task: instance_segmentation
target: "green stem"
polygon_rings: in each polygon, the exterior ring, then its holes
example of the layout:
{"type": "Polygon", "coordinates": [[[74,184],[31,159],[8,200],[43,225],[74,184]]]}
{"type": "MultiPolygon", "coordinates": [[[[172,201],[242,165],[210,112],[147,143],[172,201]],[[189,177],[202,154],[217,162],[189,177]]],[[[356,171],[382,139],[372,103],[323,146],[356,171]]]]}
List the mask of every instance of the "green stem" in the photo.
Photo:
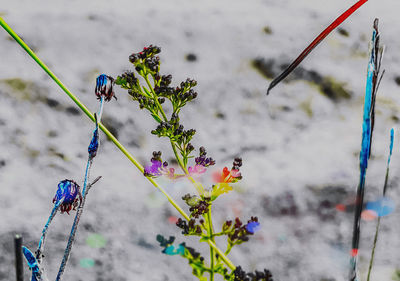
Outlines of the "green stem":
{"type": "Polygon", "coordinates": [[[229,242],[228,245],[226,252],[225,250],[225,255],[228,255],[230,252],[232,248],[232,246],[229,242]]]}
{"type": "Polygon", "coordinates": [[[150,82],[148,78],[148,77],[147,73],[145,76],[143,76],[150,90],[153,95],[153,98],[162,115],[165,122],[169,121],[168,120],[166,116],[160,103],[159,102],[156,94],[153,87],[150,82]]]}
{"type": "MultiPolygon", "coordinates": [[[[59,79],[40,59],[29,47],[12,29],[0,16],[0,24],[29,55],[36,61],[39,65],[60,87],[76,104],[94,123],[95,121],[94,116],[89,110],[74,94],[70,92],[67,88],[59,79]]],[[[127,150],[111,133],[102,123],[99,123],[99,127],[107,136],[120,150],[136,167],[141,173],[144,173],[144,168],[127,150]]],[[[183,217],[189,222],[190,218],[178,205],[166,191],[160,186],[152,178],[146,177],[152,184],[166,196],[168,200],[183,217]]],[[[236,268],[233,264],[212,241],[206,241],[221,257],[227,265],[229,267],[233,270],[236,268]]]]}
{"type": "MultiPolygon", "coordinates": [[[[207,218],[208,228],[207,232],[210,240],[214,243],[215,243],[215,241],[213,237],[213,230],[211,212],[211,205],[207,214],[207,218]]],[[[210,270],[211,268],[210,275],[210,281],[214,281],[214,257],[215,259],[214,249],[213,249],[210,244],[210,270]]]]}
{"type": "Polygon", "coordinates": [[[379,229],[380,225],[380,221],[381,217],[378,217],[378,221],[377,222],[375,235],[371,255],[369,266],[367,280],[368,281],[370,280],[370,275],[372,270],[374,258],[375,251],[378,238],[379,229]]]}

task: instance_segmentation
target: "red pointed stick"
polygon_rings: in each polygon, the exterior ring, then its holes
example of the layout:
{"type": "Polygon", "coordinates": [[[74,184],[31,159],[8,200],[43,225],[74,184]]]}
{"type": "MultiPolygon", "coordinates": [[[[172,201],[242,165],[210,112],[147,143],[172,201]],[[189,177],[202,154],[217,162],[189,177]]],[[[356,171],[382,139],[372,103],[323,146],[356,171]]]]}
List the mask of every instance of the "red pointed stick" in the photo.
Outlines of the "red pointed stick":
{"type": "Polygon", "coordinates": [[[276,86],[280,82],[290,74],[303,60],[327,35],[337,27],[366,2],[369,0],[360,0],[342,14],[324,30],[314,39],[311,43],[292,63],[277,77],[271,82],[269,86],[267,91],[267,95],[269,94],[270,90],[276,86]]]}

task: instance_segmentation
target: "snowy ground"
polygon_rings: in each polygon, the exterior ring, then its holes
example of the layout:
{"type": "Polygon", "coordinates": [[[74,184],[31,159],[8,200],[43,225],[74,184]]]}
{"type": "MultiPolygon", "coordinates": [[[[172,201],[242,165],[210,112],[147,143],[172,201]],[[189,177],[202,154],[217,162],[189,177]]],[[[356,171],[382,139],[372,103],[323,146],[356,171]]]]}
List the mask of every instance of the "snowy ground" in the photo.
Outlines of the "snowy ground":
{"type": "MultiPolygon", "coordinates": [[[[302,64],[302,69],[274,89],[269,97],[265,96],[268,81],[251,63],[256,60],[274,74],[292,59],[327,25],[355,1],[320,0],[186,1],[75,1],[3,1],[0,7],[0,15],[37,53],[73,92],[94,112],[98,105],[93,92],[96,75],[103,73],[116,76],[130,67],[127,56],[150,44],[161,46],[162,73],[171,73],[176,84],[190,76],[198,81],[196,101],[186,107],[181,118],[186,128],[196,128],[195,146],[205,146],[220,168],[230,165],[235,156],[242,156],[244,179],[234,192],[217,201],[214,208],[216,225],[239,214],[244,220],[257,214],[263,226],[250,242],[234,249],[229,257],[248,271],[269,268],[278,281],[346,281],[353,217],[351,212],[337,212],[334,207],[353,198],[358,179],[358,158],[361,136],[361,120],[369,38],[374,17],[380,17],[381,40],[388,47],[383,61],[386,72],[377,99],[373,152],[368,171],[366,198],[373,201],[380,195],[384,177],[390,129],[400,121],[398,93],[400,78],[398,22],[400,3],[396,0],[371,0],[342,25],[342,32],[335,31],[322,42],[302,64]],[[322,90],[321,81],[327,81],[338,95],[328,97],[322,90]],[[309,73],[318,73],[319,81],[309,81],[309,73]],[[185,58],[192,53],[198,58],[191,62],[185,58]]],[[[25,246],[35,248],[50,210],[58,182],[66,178],[82,182],[86,158],[86,149],[94,126],[48,77],[4,31],[0,33],[0,280],[14,280],[12,236],[22,232],[25,246]]],[[[155,239],[157,234],[172,235],[198,249],[203,249],[197,241],[180,236],[179,231],[167,218],[178,214],[115,147],[102,134],[103,143],[92,170],[92,176],[103,175],[102,179],[89,194],[86,207],[70,261],[64,276],[65,280],[195,280],[181,258],[162,255],[155,239]],[[92,248],[88,242],[94,233],[106,238],[106,245],[92,248]],[[84,258],[95,260],[94,266],[85,268],[81,265],[84,258]]],[[[117,100],[107,104],[104,111],[105,123],[114,129],[122,143],[144,164],[151,157],[152,150],[163,150],[165,156],[172,157],[168,143],[149,134],[156,124],[132,102],[124,91],[116,89],[117,100]]],[[[376,281],[391,280],[400,268],[399,209],[384,218],[372,278],[376,281]]],[[[56,216],[49,233],[45,260],[50,280],[56,275],[73,216],[56,216]]],[[[360,262],[361,280],[365,280],[375,225],[373,221],[362,223],[360,262]]],[[[400,169],[399,136],[397,132],[392,161],[389,196],[397,203],[400,198],[398,175],[400,169]]],[[[162,180],[169,192],[184,206],[179,197],[191,188],[184,182],[173,184],[162,180]]]]}

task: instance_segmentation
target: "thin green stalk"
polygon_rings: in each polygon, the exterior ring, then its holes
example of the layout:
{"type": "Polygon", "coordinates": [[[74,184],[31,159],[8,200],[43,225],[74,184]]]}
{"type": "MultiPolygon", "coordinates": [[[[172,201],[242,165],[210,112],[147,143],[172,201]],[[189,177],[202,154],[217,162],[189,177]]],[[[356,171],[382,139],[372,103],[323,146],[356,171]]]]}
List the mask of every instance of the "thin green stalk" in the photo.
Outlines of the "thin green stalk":
{"type": "MultiPolygon", "coordinates": [[[[386,172],[385,177],[383,189],[383,197],[385,197],[388,185],[389,167],[392,154],[394,138],[394,129],[392,128],[390,132],[390,146],[386,172]]],[[[371,255],[368,272],[367,281],[371,280],[370,279],[370,275],[372,270],[375,252],[376,247],[377,243],[381,218],[379,213],[378,215],[378,220],[377,222],[375,235],[371,255]]],[[[382,207],[381,205],[381,210],[379,211],[382,211],[382,207]]]]}
{"type": "MultiPolygon", "coordinates": [[[[213,243],[215,243],[215,241],[213,235],[213,230],[211,214],[211,205],[207,213],[208,235],[210,238],[208,239],[212,240],[213,243]]],[[[214,257],[215,259],[214,249],[213,249],[210,244],[210,270],[211,268],[210,275],[210,281],[214,281],[214,257]]]]}
{"type": "Polygon", "coordinates": [[[208,240],[207,243],[212,247],[225,263],[231,270],[235,270],[236,267],[226,256],[215,244],[215,243],[210,240],[208,240]]]}
{"type": "Polygon", "coordinates": [[[369,266],[367,278],[367,281],[370,281],[370,275],[372,270],[374,258],[375,251],[377,243],[379,230],[381,217],[378,217],[378,221],[377,222],[375,235],[371,255],[369,266]]]}
{"type": "Polygon", "coordinates": [[[157,96],[148,78],[148,75],[145,75],[144,77],[147,84],[150,90],[153,95],[154,100],[162,115],[165,122],[169,121],[168,120],[157,98],[157,96]]]}
{"type": "Polygon", "coordinates": [[[232,248],[231,244],[229,243],[226,252],[225,250],[225,255],[228,255],[230,252],[232,248]]]}
{"type": "MultiPolygon", "coordinates": [[[[84,104],[72,93],[68,89],[60,80],[46,65],[13,30],[3,19],[4,18],[0,17],[0,24],[29,55],[36,61],[39,65],[60,87],[76,104],[94,123],[95,121],[94,116],[84,104]]],[[[99,123],[99,127],[105,134],[120,150],[136,167],[141,173],[144,173],[144,168],[127,150],[111,133],[102,123],[99,123]]],[[[183,210],[161,186],[150,177],[146,177],[156,188],[164,194],[168,200],[181,215],[189,222],[190,218],[183,210]]],[[[211,241],[206,241],[221,257],[224,262],[233,270],[236,268],[234,265],[215,244],[211,241]]]]}

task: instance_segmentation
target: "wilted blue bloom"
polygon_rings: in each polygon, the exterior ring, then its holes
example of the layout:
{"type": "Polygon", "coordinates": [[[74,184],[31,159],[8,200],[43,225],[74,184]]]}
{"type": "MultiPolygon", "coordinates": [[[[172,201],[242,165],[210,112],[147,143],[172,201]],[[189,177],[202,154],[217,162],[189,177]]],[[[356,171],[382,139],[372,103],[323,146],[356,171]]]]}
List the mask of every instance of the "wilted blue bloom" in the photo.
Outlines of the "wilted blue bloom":
{"type": "Polygon", "coordinates": [[[253,221],[249,222],[246,226],[246,230],[250,233],[254,233],[258,231],[261,227],[260,228],[260,223],[257,221],[253,221]]]}
{"type": "Polygon", "coordinates": [[[95,94],[100,100],[101,96],[104,96],[105,101],[110,101],[112,97],[117,98],[114,96],[113,87],[114,79],[110,76],[103,74],[102,74],[97,77],[96,82],[95,94]]]}
{"type": "Polygon", "coordinates": [[[53,203],[57,204],[59,201],[63,199],[63,201],[61,205],[60,204],[60,209],[61,213],[67,212],[69,215],[69,211],[73,208],[75,209],[75,208],[78,204],[78,200],[82,199],[80,191],[80,188],[78,184],[72,180],[67,180],[67,179],[62,181],[58,184],[58,188],[55,196],[53,199],[53,203]]]}

